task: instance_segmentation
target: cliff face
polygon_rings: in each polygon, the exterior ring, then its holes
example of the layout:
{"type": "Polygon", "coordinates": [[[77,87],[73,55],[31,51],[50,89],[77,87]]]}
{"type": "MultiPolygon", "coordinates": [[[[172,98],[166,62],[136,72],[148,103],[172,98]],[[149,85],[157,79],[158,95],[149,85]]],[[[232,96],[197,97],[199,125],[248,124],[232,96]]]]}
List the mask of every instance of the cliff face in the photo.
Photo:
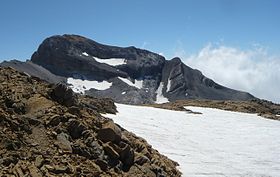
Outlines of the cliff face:
{"type": "Polygon", "coordinates": [[[236,100],[252,100],[254,97],[248,93],[234,90],[220,85],[205,76],[199,71],[186,66],[179,58],[174,58],[168,61],[162,56],[152,52],[132,47],[125,47],[125,48],[100,44],[94,41],[81,36],[73,35],[63,35],[61,36],[53,36],[44,40],[37,50],[32,56],[31,61],[25,62],[18,62],[16,65],[11,62],[4,63],[4,66],[13,66],[20,70],[49,81],[53,83],[62,82],[68,83],[76,92],[81,92],[96,97],[109,97],[117,102],[131,104],[158,103],[186,99],[236,100]],[[97,87],[98,84],[104,86],[104,82],[108,87],[97,87]],[[33,71],[36,66],[36,72],[33,71]]]}
{"type": "Polygon", "coordinates": [[[161,155],[148,144],[144,139],[140,138],[117,125],[110,119],[102,117],[100,113],[116,113],[116,107],[111,99],[96,99],[75,94],[72,90],[62,84],[49,84],[29,75],[25,73],[19,72],[11,68],[4,68],[0,67],[0,176],[93,176],[180,176],[180,172],[176,168],[176,163],[161,155]]]}
{"type": "Polygon", "coordinates": [[[134,47],[129,47],[125,48],[103,45],[89,39],[75,35],[65,35],[61,36],[55,36],[48,38],[40,45],[38,49],[33,55],[31,61],[44,67],[55,74],[70,77],[76,74],[80,75],[87,79],[103,81],[119,76],[122,77],[129,77],[133,79],[142,78],[140,77],[158,75],[161,71],[165,60],[162,56],[148,51],[138,49],[134,47]],[[113,58],[121,60],[125,58],[126,62],[124,65],[111,66],[113,65],[98,62],[93,57],[104,59],[109,59],[113,58]]]}

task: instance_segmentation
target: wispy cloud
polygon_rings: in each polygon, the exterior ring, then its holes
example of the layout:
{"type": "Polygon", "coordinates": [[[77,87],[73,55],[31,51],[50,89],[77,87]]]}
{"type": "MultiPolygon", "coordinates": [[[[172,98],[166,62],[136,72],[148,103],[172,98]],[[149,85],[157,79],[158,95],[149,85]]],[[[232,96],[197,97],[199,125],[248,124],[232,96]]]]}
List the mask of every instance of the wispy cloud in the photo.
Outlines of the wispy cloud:
{"type": "Polygon", "coordinates": [[[144,41],[141,46],[142,50],[143,48],[144,50],[149,43],[145,41],[144,41]]]}
{"type": "Polygon", "coordinates": [[[247,50],[243,50],[231,47],[225,46],[216,46],[209,44],[196,54],[187,57],[183,50],[179,50],[177,54],[181,57],[186,64],[194,68],[201,70],[203,74],[217,82],[228,87],[249,92],[254,95],[260,98],[267,99],[276,102],[280,103],[280,96],[279,92],[280,88],[280,56],[272,56],[267,54],[267,50],[259,45],[255,45],[252,49],[247,50]]]}

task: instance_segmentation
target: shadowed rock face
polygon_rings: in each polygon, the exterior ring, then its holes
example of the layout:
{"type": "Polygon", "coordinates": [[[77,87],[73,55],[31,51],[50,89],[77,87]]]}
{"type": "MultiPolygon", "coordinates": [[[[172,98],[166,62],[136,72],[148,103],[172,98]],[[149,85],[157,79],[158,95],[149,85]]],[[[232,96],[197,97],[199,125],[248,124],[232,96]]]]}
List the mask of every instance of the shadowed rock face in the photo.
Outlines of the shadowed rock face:
{"type": "Polygon", "coordinates": [[[206,77],[198,70],[193,69],[187,66],[178,58],[174,58],[171,60],[166,62],[162,72],[163,77],[162,78],[162,82],[167,83],[169,82],[170,85],[169,90],[167,87],[164,91],[165,94],[169,99],[171,101],[187,99],[199,99],[222,100],[249,100],[255,98],[248,93],[234,90],[225,87],[216,83],[212,80],[206,77]]]}
{"type": "Polygon", "coordinates": [[[65,35],[61,36],[55,36],[48,38],[41,44],[36,52],[32,56],[32,62],[40,65],[51,71],[53,74],[60,75],[67,77],[71,77],[76,74],[81,75],[87,79],[100,80],[100,81],[105,80],[119,76],[124,77],[138,78],[143,76],[152,75],[157,75],[162,69],[165,59],[159,55],[148,51],[142,50],[132,47],[123,48],[103,45],[89,39],[80,36],[72,35],[65,35]],[[106,64],[101,64],[95,61],[92,56],[103,59],[114,58],[123,58],[127,60],[127,64],[116,68],[106,64]],[[90,56],[83,55],[84,51],[90,56]]]}
{"type": "MultiPolygon", "coordinates": [[[[100,90],[87,88],[85,94],[97,97],[109,97],[117,102],[131,104],[141,104],[158,102],[157,97],[164,97],[170,101],[185,99],[202,99],[225,100],[252,100],[254,97],[248,93],[234,90],[227,88],[216,83],[212,80],[206,77],[199,71],[186,66],[178,57],[171,60],[166,60],[163,56],[144,50],[133,47],[117,47],[100,44],[94,41],[78,35],[63,35],[61,36],[53,36],[44,40],[37,50],[32,56],[31,61],[27,63],[33,66],[40,67],[47,71],[53,75],[46,77],[53,83],[57,83],[53,81],[63,80],[65,83],[69,77],[94,81],[107,81],[113,84],[111,87],[104,90],[100,90]],[[125,62],[119,65],[114,65],[107,62],[113,59],[119,61],[124,60],[125,62]],[[133,84],[140,81],[141,87],[134,86],[133,84]],[[123,81],[122,78],[128,80],[132,85],[123,81]]],[[[39,74],[39,72],[30,72],[26,66],[21,70],[41,78],[46,79],[45,74],[39,74]]],[[[9,66],[9,62],[5,62],[5,66],[9,66]]]]}

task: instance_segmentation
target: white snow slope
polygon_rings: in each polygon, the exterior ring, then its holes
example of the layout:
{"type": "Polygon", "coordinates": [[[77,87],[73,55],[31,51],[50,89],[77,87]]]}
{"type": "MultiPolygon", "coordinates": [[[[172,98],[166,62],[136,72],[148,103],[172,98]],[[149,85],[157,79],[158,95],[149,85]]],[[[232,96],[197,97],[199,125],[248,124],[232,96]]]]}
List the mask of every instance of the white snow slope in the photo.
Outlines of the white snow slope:
{"type": "Polygon", "coordinates": [[[144,138],[156,149],[163,154],[176,161],[180,164],[179,169],[183,172],[183,176],[200,177],[204,177],[208,176],[215,177],[220,177],[224,176],[231,177],[237,177],[241,176],[248,177],[280,177],[280,121],[265,119],[253,114],[239,113],[208,108],[190,107],[186,108],[203,113],[201,115],[175,111],[146,107],[117,104],[118,115],[105,115],[111,118],[117,123],[128,130],[131,131],[144,138]]]}
{"type": "Polygon", "coordinates": [[[80,93],[84,94],[86,90],[88,90],[92,88],[99,90],[105,90],[110,88],[112,84],[106,81],[99,82],[97,81],[81,80],[82,79],[67,78],[67,83],[72,85],[69,87],[72,88],[74,92],[79,93],[80,93]]]}
{"type": "Polygon", "coordinates": [[[113,66],[123,65],[126,64],[126,59],[122,58],[116,58],[102,59],[95,57],[93,57],[97,62],[102,63],[103,63],[113,66]]]}
{"type": "Polygon", "coordinates": [[[135,83],[134,83],[128,79],[126,78],[118,77],[118,78],[127,84],[131,86],[135,87],[139,89],[142,89],[143,87],[143,80],[136,80],[135,78],[135,83]]]}
{"type": "MultiPolygon", "coordinates": [[[[111,58],[103,59],[96,57],[91,56],[96,60],[96,61],[100,63],[104,63],[112,66],[116,66],[126,64],[126,59],[124,58],[111,58]]],[[[89,53],[83,52],[82,55],[87,56],[87,57],[91,55],[87,54],[89,53]]]]}
{"type": "Polygon", "coordinates": [[[169,102],[169,100],[165,97],[163,96],[162,92],[163,86],[163,82],[161,82],[157,90],[156,89],[157,96],[156,94],[156,99],[155,103],[160,103],[158,104],[169,102]]]}

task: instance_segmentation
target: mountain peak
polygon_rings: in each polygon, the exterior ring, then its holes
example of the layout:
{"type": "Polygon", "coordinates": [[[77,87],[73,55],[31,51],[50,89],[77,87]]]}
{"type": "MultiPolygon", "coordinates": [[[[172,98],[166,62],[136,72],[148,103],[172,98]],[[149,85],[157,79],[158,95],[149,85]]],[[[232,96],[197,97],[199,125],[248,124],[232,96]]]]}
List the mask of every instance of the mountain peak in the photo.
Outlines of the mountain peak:
{"type": "Polygon", "coordinates": [[[176,57],[170,60],[166,60],[163,56],[152,52],[134,47],[120,47],[101,44],[85,37],[77,35],[64,34],[60,35],[52,36],[44,40],[37,50],[32,56],[31,63],[41,67],[58,77],[65,79],[61,79],[76,91],[96,97],[109,97],[118,102],[132,104],[156,103],[186,99],[203,99],[226,100],[248,100],[255,97],[247,93],[238,91],[221,86],[203,75],[200,71],[190,68],[183,63],[180,58],[176,57]]]}

